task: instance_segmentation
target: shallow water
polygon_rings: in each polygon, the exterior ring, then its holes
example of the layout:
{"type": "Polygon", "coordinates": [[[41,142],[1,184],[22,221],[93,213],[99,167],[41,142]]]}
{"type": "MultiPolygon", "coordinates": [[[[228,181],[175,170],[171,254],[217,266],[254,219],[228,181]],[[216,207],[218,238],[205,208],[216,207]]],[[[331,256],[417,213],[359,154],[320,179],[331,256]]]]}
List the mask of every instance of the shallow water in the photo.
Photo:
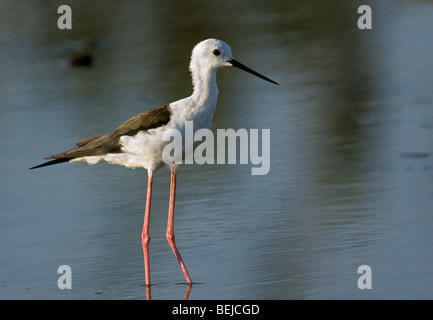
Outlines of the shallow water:
{"type": "MultiPolygon", "coordinates": [[[[29,172],[27,168],[40,163],[38,158],[71,148],[79,138],[108,132],[136,113],[189,95],[191,88],[188,66],[191,48],[204,38],[217,37],[229,43],[236,59],[280,83],[277,87],[238,70],[221,70],[218,75],[219,99],[212,128],[271,129],[271,169],[266,176],[251,176],[251,165],[185,165],[179,168],[175,223],[176,241],[194,282],[189,299],[432,299],[433,191],[433,115],[432,2],[400,1],[363,2],[373,9],[373,30],[357,29],[357,4],[352,1],[335,1],[330,5],[318,0],[308,2],[259,1],[231,4],[230,10],[216,2],[168,2],[164,5],[133,0],[124,7],[113,1],[96,2],[73,1],[73,29],[61,31],[56,27],[58,7],[46,1],[23,4],[4,0],[0,5],[0,148],[2,152],[0,159],[0,299],[145,299],[144,272],[140,236],[144,210],[147,176],[144,170],[131,170],[111,165],[64,164],[29,172]],[[68,68],[67,57],[73,51],[80,50],[86,37],[100,39],[94,51],[95,63],[93,67],[68,68]],[[72,268],[72,290],[59,290],[57,268],[66,264],[72,268]],[[372,271],[372,289],[359,290],[357,268],[368,264],[372,271]]],[[[165,239],[169,189],[169,170],[163,168],[155,174],[151,221],[151,257],[152,299],[181,299],[186,291],[183,275],[165,239]]]]}

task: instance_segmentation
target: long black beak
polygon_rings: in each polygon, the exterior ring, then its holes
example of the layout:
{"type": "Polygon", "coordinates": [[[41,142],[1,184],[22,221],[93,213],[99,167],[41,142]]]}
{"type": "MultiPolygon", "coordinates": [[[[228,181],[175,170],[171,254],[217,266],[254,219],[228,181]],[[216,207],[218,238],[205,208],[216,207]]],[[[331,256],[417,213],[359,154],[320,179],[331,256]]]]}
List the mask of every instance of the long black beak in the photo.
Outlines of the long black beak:
{"type": "Polygon", "coordinates": [[[232,60],[227,60],[231,65],[235,67],[250,73],[260,78],[275,84],[279,85],[278,83],[260,74],[244,65],[234,59],[230,59],[232,60]]]}

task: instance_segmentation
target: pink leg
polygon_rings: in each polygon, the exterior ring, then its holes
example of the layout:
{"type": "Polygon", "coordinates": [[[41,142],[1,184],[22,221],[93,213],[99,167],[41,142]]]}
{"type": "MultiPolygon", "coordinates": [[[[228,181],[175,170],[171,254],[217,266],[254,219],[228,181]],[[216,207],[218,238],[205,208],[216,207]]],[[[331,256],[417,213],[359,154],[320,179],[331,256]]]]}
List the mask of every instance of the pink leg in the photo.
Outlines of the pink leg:
{"type": "Polygon", "coordinates": [[[169,243],[181,267],[185,277],[188,284],[192,284],[192,282],[185,265],[183,261],[175,243],[174,230],[173,232],[174,220],[175,194],[176,192],[176,174],[175,169],[171,169],[171,183],[170,192],[169,209],[167,227],[166,236],[169,243]]]}
{"type": "Polygon", "coordinates": [[[188,300],[190,292],[191,292],[192,285],[190,282],[187,286],[187,288],[184,295],[183,300],[188,300]]]}
{"type": "Polygon", "coordinates": [[[150,287],[150,276],[149,255],[149,248],[148,250],[150,240],[149,231],[149,227],[150,213],[151,203],[152,187],[153,177],[152,173],[148,173],[148,178],[147,195],[145,213],[143,228],[142,233],[142,242],[144,257],[145,270],[146,286],[150,287]]]}

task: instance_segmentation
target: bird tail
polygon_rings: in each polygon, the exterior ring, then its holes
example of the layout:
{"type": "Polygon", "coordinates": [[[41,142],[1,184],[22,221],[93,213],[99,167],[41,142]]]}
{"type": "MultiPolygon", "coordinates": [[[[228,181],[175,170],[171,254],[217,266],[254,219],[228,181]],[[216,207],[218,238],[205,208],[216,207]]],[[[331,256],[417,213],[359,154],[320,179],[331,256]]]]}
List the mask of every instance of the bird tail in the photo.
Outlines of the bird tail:
{"type": "Polygon", "coordinates": [[[33,167],[29,168],[31,171],[31,169],[35,169],[52,165],[65,162],[68,162],[72,159],[70,158],[58,158],[53,160],[52,160],[41,164],[33,167]]]}
{"type": "Polygon", "coordinates": [[[104,152],[100,151],[101,144],[100,140],[101,136],[93,136],[82,139],[76,143],[77,147],[63,152],[58,153],[54,155],[42,158],[43,159],[55,159],[33,167],[28,169],[35,169],[69,161],[75,158],[83,157],[88,156],[100,155],[104,152]]]}

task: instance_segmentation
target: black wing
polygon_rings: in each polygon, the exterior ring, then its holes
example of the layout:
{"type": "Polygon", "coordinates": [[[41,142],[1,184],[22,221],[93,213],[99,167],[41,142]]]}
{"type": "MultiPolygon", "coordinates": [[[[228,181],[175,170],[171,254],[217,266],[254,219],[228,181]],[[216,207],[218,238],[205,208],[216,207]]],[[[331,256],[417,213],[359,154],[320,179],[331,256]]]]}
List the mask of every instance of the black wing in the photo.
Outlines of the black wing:
{"type": "Polygon", "coordinates": [[[91,136],[80,140],[76,143],[77,147],[54,155],[42,158],[43,159],[55,159],[36,166],[29,169],[34,169],[69,161],[75,158],[90,156],[104,155],[110,153],[120,153],[122,145],[119,142],[120,137],[125,135],[132,136],[141,131],[146,131],[166,125],[171,120],[171,110],[169,105],[164,105],[144,112],[133,117],[128,120],[111,133],[101,136],[91,136]]]}

